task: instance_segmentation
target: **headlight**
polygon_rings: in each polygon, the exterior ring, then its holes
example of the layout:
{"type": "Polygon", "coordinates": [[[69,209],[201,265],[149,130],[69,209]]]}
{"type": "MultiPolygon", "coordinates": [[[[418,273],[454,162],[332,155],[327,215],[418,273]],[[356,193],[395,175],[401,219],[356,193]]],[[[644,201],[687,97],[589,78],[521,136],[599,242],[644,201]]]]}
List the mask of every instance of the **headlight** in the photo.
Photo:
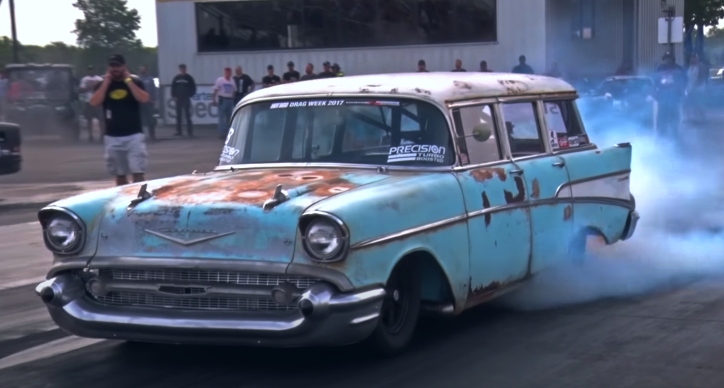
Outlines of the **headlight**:
{"type": "Polygon", "coordinates": [[[347,252],[349,237],[346,228],[342,222],[334,217],[327,215],[313,217],[310,222],[305,222],[302,230],[303,236],[303,242],[305,250],[312,260],[323,262],[333,262],[343,260],[347,252]]]}
{"type": "Polygon", "coordinates": [[[84,239],[84,228],[79,218],[66,210],[44,209],[39,213],[40,220],[43,226],[44,240],[48,249],[56,253],[63,254],[71,254],[76,253],[81,250],[84,239]]]}

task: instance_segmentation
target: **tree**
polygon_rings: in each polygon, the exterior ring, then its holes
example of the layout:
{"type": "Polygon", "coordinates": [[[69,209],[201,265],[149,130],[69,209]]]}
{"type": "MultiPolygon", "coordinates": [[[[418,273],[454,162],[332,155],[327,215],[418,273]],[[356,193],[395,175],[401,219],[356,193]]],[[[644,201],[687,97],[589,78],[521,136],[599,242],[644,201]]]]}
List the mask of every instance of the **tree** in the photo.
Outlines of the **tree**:
{"type": "Polygon", "coordinates": [[[103,51],[110,50],[121,50],[136,49],[143,47],[135,32],[139,30],[141,18],[136,9],[128,9],[126,0],[76,0],[73,6],[83,12],[85,18],[76,20],[74,32],[77,36],[77,42],[79,46],[93,50],[99,50],[103,51]]]}
{"type": "Polygon", "coordinates": [[[720,19],[724,18],[724,0],[686,0],[684,12],[685,13],[684,18],[685,27],[688,28],[696,26],[700,26],[704,27],[709,26],[714,26],[718,24],[720,19]]]}

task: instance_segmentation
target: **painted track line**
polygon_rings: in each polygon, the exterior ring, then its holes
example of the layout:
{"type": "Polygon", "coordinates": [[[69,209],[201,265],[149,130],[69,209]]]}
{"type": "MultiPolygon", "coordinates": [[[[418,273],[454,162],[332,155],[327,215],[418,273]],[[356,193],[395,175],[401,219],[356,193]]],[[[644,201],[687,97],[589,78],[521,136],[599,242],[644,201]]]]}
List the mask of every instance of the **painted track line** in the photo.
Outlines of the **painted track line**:
{"type": "Polygon", "coordinates": [[[100,339],[84,338],[73,336],[69,336],[28,349],[0,359],[0,370],[9,368],[31,362],[49,358],[58,355],[66,353],[104,341],[106,339],[100,339]]]}

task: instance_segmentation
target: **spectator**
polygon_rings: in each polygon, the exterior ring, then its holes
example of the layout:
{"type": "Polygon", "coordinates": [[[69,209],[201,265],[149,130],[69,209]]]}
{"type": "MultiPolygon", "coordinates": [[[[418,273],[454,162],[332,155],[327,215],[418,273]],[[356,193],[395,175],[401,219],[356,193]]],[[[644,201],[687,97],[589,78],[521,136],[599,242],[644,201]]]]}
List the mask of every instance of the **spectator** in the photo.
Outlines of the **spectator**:
{"type": "Polygon", "coordinates": [[[418,68],[417,72],[428,72],[428,70],[426,68],[426,62],[422,59],[418,61],[418,68]]]}
{"type": "Polygon", "coordinates": [[[559,68],[558,63],[554,61],[546,72],[545,75],[550,77],[561,78],[562,78],[562,74],[559,68]]]}
{"type": "Polygon", "coordinates": [[[658,103],[657,131],[673,137],[678,135],[680,120],[681,103],[684,97],[687,85],[687,75],[685,70],[675,62],[674,55],[668,52],[662,57],[662,64],[657,67],[656,72],[653,77],[656,86],[655,93],[655,98],[658,103]]]}
{"type": "Polygon", "coordinates": [[[267,70],[268,74],[262,78],[262,84],[264,88],[270,87],[281,83],[281,79],[276,75],[274,73],[274,68],[271,64],[267,66],[267,70]]]}
{"type": "Polygon", "coordinates": [[[233,77],[235,84],[237,90],[235,94],[234,105],[235,105],[248,94],[254,91],[255,87],[255,83],[251,77],[243,72],[243,68],[241,66],[237,66],[235,70],[235,76],[233,77]]]}
{"type": "Polygon", "coordinates": [[[312,63],[308,63],[305,68],[305,73],[301,78],[302,81],[306,80],[310,80],[318,77],[314,74],[314,67],[312,63]]]}
{"type": "Polygon", "coordinates": [[[87,74],[81,79],[79,87],[80,89],[80,98],[82,106],[83,115],[87,121],[86,125],[89,133],[89,141],[93,142],[94,140],[93,135],[94,119],[98,121],[102,134],[104,125],[103,112],[102,108],[90,105],[90,100],[95,90],[97,85],[101,83],[104,79],[96,74],[95,74],[93,66],[87,66],[87,74]]]}
{"type": "Polygon", "coordinates": [[[172,98],[175,102],[176,118],[176,132],[175,136],[182,136],[181,119],[185,115],[187,123],[189,137],[193,137],[193,126],[190,109],[191,107],[191,98],[195,95],[197,90],[195,81],[193,77],[187,73],[187,68],[185,64],[181,64],[179,67],[179,73],[173,79],[171,85],[171,94],[172,98]]]}
{"type": "Polygon", "coordinates": [[[283,82],[286,83],[295,82],[299,81],[300,77],[300,76],[299,72],[294,69],[295,65],[294,62],[290,61],[287,64],[288,70],[287,72],[283,74],[283,82]]]}
{"type": "Polygon", "coordinates": [[[635,72],[633,66],[630,61],[625,60],[627,61],[622,61],[622,62],[617,70],[616,69],[615,75],[619,76],[634,75],[635,75],[635,72]]]}
{"type": "Polygon", "coordinates": [[[707,68],[700,60],[697,54],[692,54],[690,58],[689,65],[687,69],[687,78],[686,97],[684,101],[685,113],[686,120],[701,119],[705,119],[706,113],[703,108],[703,95],[708,79],[709,72],[707,68]]]}
{"type": "Polygon", "coordinates": [[[226,67],[224,70],[224,75],[216,80],[213,88],[212,103],[218,107],[218,134],[220,139],[224,140],[227,136],[229,128],[229,124],[234,106],[234,99],[237,91],[235,82],[232,78],[232,72],[230,67],[226,67]]]}
{"type": "Polygon", "coordinates": [[[331,66],[331,70],[334,75],[334,77],[343,77],[344,75],[344,74],[341,70],[340,65],[336,63],[335,63],[331,66]]]}
{"type": "Polygon", "coordinates": [[[157,97],[157,89],[155,83],[154,78],[148,74],[146,66],[140,66],[139,71],[140,78],[144,85],[145,89],[149,95],[149,101],[141,105],[142,113],[142,119],[143,123],[148,129],[148,133],[149,137],[152,141],[156,141],[155,132],[156,120],[155,116],[157,97]]]}
{"type": "Polygon", "coordinates": [[[326,60],[323,64],[323,72],[319,73],[316,78],[327,78],[336,77],[336,74],[332,71],[330,62],[326,60]]]}
{"type": "Polygon", "coordinates": [[[519,58],[519,64],[515,66],[512,70],[512,73],[525,74],[535,74],[533,68],[526,63],[527,60],[525,55],[520,55],[519,58]]]}
{"type": "Polygon", "coordinates": [[[127,176],[131,173],[134,183],[144,181],[148,157],[142,125],[141,104],[147,103],[150,98],[141,80],[129,74],[124,57],[119,54],[114,54],[109,57],[107,74],[102,82],[97,84],[94,92],[90,99],[90,106],[103,106],[105,121],[105,132],[104,136],[105,150],[105,162],[109,173],[115,177],[115,182],[117,186],[128,184],[127,176]]]}
{"type": "Polygon", "coordinates": [[[487,61],[483,60],[479,63],[479,72],[492,72],[494,71],[490,69],[489,70],[487,61]]]}
{"type": "Polygon", "coordinates": [[[465,72],[467,71],[463,68],[462,67],[462,62],[460,59],[456,59],[455,62],[455,68],[452,70],[450,71],[455,72],[465,72]]]}

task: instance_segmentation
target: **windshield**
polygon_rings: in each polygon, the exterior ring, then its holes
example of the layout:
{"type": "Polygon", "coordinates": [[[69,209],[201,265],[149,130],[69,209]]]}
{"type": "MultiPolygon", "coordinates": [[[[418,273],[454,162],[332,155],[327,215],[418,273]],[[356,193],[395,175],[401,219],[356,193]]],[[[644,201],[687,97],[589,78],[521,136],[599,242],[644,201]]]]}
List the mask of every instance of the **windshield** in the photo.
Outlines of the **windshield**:
{"type": "Polygon", "coordinates": [[[447,122],[441,110],[428,103],[414,100],[368,99],[350,98],[346,99],[300,99],[257,103],[245,106],[234,115],[220,160],[219,166],[252,163],[304,163],[308,162],[413,166],[443,166],[453,164],[455,158],[447,122]]]}
{"type": "Polygon", "coordinates": [[[58,69],[13,69],[8,71],[8,88],[7,97],[11,100],[45,100],[62,99],[66,100],[70,97],[71,85],[70,71],[58,69]]]}

